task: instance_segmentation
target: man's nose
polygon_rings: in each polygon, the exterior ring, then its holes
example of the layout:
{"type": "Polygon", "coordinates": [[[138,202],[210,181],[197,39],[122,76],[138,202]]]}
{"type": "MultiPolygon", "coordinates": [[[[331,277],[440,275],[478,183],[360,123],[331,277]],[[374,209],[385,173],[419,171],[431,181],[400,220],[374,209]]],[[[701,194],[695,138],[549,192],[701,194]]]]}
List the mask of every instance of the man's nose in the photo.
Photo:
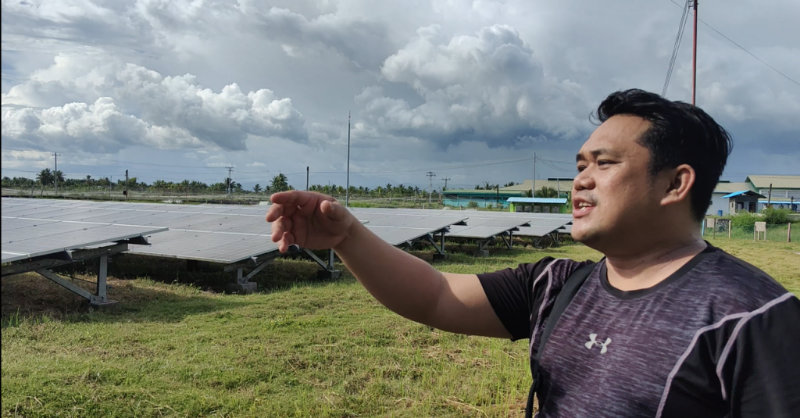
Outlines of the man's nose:
{"type": "Polygon", "coordinates": [[[573,187],[576,191],[579,190],[590,189],[594,187],[594,182],[588,168],[586,168],[577,174],[573,180],[573,187]]]}

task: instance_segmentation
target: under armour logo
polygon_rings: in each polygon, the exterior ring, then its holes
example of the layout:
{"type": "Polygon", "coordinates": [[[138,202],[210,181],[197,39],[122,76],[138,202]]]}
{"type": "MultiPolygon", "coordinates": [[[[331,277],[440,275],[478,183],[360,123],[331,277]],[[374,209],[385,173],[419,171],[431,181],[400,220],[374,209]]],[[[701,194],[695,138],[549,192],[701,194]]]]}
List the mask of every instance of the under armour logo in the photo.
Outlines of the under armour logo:
{"type": "Polygon", "coordinates": [[[592,349],[595,345],[599,345],[601,348],[600,354],[604,354],[608,351],[607,347],[611,341],[610,337],[606,339],[605,342],[601,343],[597,341],[597,334],[592,332],[589,336],[590,340],[584,344],[587,349],[592,349]]]}

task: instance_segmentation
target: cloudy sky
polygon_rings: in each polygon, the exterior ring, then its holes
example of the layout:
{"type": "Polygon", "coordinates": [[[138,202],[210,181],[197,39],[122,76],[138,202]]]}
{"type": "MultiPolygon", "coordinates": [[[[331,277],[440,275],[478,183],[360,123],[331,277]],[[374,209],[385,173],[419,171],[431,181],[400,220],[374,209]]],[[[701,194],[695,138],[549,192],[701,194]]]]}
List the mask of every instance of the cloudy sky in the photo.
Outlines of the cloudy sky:
{"type": "MultiPolygon", "coordinates": [[[[602,99],[612,91],[634,87],[661,93],[672,99],[691,102],[692,36],[691,11],[669,81],[667,76],[685,5],[681,0],[562,0],[475,1],[445,0],[368,1],[358,0],[131,0],[2,0],[2,176],[34,178],[41,169],[58,167],[68,178],[124,178],[125,170],[142,182],[196,180],[211,183],[224,181],[231,166],[233,179],[247,187],[267,184],[277,173],[284,173],[295,188],[305,188],[307,166],[311,184],[346,184],[349,113],[350,118],[350,185],[373,187],[390,183],[440,188],[472,188],[479,183],[503,184],[537,178],[574,176],[574,154],[594,127],[590,115],[602,99]]],[[[748,174],[800,174],[800,1],[707,0],[700,2],[696,101],[731,132],[735,146],[723,179],[742,182],[748,174]]]]}

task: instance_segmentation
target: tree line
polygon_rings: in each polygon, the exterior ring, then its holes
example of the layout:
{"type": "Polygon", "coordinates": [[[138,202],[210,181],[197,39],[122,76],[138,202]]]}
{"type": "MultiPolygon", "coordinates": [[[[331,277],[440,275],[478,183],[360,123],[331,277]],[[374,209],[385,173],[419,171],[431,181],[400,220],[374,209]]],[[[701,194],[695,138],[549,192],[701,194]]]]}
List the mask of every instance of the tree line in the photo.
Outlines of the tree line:
{"type": "MultiPolygon", "coordinates": [[[[220,182],[209,184],[194,180],[185,180],[178,182],[156,180],[149,184],[134,177],[114,181],[108,177],[94,179],[90,174],[83,178],[64,178],[62,171],[46,169],[40,170],[35,179],[20,177],[9,178],[7,175],[2,178],[2,187],[7,188],[32,189],[58,189],[64,191],[118,190],[138,192],[192,194],[234,193],[238,194],[253,193],[263,193],[267,194],[294,189],[288,183],[288,177],[282,173],[277,174],[263,186],[259,183],[255,184],[252,189],[245,190],[240,183],[226,177],[220,182]]],[[[395,185],[388,183],[384,186],[378,186],[373,188],[361,186],[350,186],[349,193],[355,196],[382,198],[426,196],[429,192],[417,186],[395,185]]],[[[310,185],[309,190],[336,196],[344,196],[347,192],[346,187],[332,184],[326,185],[310,185]]],[[[474,190],[493,190],[514,185],[513,181],[502,186],[486,182],[482,185],[476,185],[474,190]]],[[[555,189],[536,190],[536,197],[552,197],[557,195],[555,189]]]]}
{"type": "MultiPolygon", "coordinates": [[[[42,169],[34,179],[23,177],[13,177],[3,176],[2,181],[2,187],[7,188],[30,189],[53,189],[57,188],[62,191],[121,190],[140,192],[188,194],[223,193],[234,193],[238,194],[251,193],[271,193],[290,190],[294,188],[289,185],[287,176],[281,173],[275,176],[263,186],[259,183],[255,184],[252,189],[244,189],[240,183],[228,178],[220,182],[209,184],[194,180],[185,180],[178,182],[162,180],[156,180],[149,184],[141,181],[136,177],[112,181],[109,177],[95,178],[88,174],[85,178],[65,178],[60,170],[42,169]]],[[[383,197],[419,196],[427,193],[418,187],[388,184],[373,188],[358,186],[350,186],[350,193],[362,196],[383,197]]],[[[345,195],[346,187],[333,184],[308,186],[310,190],[332,195],[345,195]]]]}

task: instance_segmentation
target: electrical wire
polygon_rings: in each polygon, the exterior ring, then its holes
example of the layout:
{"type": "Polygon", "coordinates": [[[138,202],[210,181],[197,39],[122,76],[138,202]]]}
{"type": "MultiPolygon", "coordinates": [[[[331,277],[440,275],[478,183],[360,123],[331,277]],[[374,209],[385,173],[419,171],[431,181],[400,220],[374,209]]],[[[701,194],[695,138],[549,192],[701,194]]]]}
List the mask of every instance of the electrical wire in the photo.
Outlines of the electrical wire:
{"type": "MultiPolygon", "coordinates": [[[[698,21],[711,30],[747,54],[760,63],[787,80],[795,84],[800,86],[800,82],[762,59],[737,42],[714,27],[701,18],[698,18],[698,21]]],[[[684,7],[684,16],[688,13],[689,8],[688,5],[691,0],[687,0],[686,7],[682,6],[673,0],[669,1],[679,7],[684,7]]],[[[680,25],[685,27],[685,22],[680,25]]]]}
{"type": "Polygon", "coordinates": [[[661,95],[665,96],[669,85],[676,60],[682,39],[688,17],[689,5],[691,0],[687,0],[684,7],[674,45],[668,68],[661,95]]]}

